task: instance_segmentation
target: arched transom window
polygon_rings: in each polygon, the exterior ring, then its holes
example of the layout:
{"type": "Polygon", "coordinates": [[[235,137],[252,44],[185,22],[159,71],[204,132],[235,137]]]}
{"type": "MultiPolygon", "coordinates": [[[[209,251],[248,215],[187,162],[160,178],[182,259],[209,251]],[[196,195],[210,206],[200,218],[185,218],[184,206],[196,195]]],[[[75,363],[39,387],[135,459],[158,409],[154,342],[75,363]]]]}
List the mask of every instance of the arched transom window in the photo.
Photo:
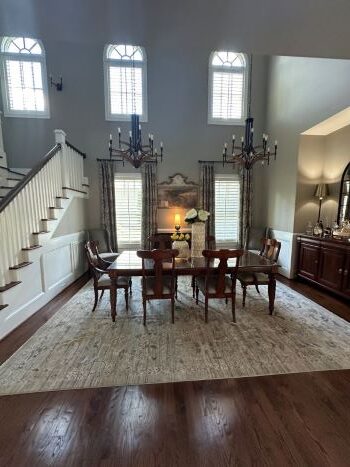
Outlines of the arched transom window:
{"type": "Polygon", "coordinates": [[[135,113],[139,115],[141,121],[147,121],[147,83],[146,54],[142,47],[131,45],[117,44],[119,45],[111,44],[105,47],[104,67],[105,79],[105,90],[106,118],[109,120],[129,120],[131,114],[135,113]]]}
{"type": "Polygon", "coordinates": [[[4,37],[1,42],[1,79],[4,108],[4,112],[6,116],[32,117],[49,117],[49,110],[45,56],[45,52],[42,43],[37,39],[22,37],[4,37]]]}
{"type": "Polygon", "coordinates": [[[243,124],[246,112],[246,105],[248,82],[248,65],[246,56],[241,53],[237,53],[230,51],[215,51],[210,55],[209,66],[209,75],[208,122],[216,124],[243,124]]]}

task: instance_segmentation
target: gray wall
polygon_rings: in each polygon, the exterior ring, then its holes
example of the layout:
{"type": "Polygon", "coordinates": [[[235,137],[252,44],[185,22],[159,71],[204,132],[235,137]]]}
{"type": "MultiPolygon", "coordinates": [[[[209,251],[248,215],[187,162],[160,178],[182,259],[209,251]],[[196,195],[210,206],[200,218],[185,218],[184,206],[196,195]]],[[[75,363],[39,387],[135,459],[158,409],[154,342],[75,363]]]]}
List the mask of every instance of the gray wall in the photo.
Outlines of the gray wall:
{"type": "MultiPolygon", "coordinates": [[[[7,118],[4,123],[5,145],[12,166],[31,166],[52,144],[52,130],[59,127],[66,130],[72,142],[89,154],[87,174],[90,178],[92,195],[89,204],[89,222],[91,226],[98,224],[98,195],[95,158],[105,154],[107,137],[119,124],[104,121],[102,51],[106,42],[126,42],[144,45],[148,56],[149,123],[144,125],[146,133],[151,129],[165,141],[168,159],[160,168],[161,179],[177,171],[184,172],[192,178],[197,178],[197,159],[212,158],[220,152],[223,142],[232,134],[232,127],[207,125],[207,71],[209,52],[214,49],[226,48],[258,54],[275,54],[350,58],[348,19],[350,15],[350,3],[346,0],[297,0],[290,2],[275,0],[221,0],[214,2],[207,0],[147,0],[102,1],[82,0],[53,2],[38,0],[0,0],[0,35],[27,35],[42,38],[46,49],[48,73],[56,76],[63,75],[64,89],[62,94],[50,89],[51,120],[7,118]]],[[[278,161],[268,169],[256,168],[254,177],[256,186],[254,200],[256,224],[268,222],[274,228],[293,231],[297,176],[297,135],[304,126],[308,127],[345,106],[344,97],[348,95],[349,65],[344,63],[335,73],[331,66],[327,72],[323,61],[316,66],[283,57],[272,61],[268,119],[270,133],[278,137],[282,149],[278,161]],[[330,92],[319,86],[319,70],[338,86],[330,92]],[[304,81],[305,74],[297,67],[300,62],[312,71],[312,79],[304,81]]],[[[254,113],[257,120],[257,134],[264,129],[264,97],[266,61],[262,58],[255,61],[254,78],[254,113]]]]}
{"type": "MultiPolygon", "coordinates": [[[[268,81],[269,85],[268,98],[267,126],[270,134],[278,137],[280,149],[277,161],[271,165],[270,170],[266,172],[266,191],[267,195],[266,212],[266,218],[269,225],[275,229],[290,232],[304,231],[305,227],[299,221],[295,226],[295,203],[299,209],[300,197],[304,198],[305,179],[302,173],[303,161],[301,160],[298,169],[298,160],[300,137],[301,133],[350,105],[350,89],[349,85],[350,65],[349,60],[314,59],[291,57],[274,57],[271,61],[270,71],[268,81]]],[[[313,156],[307,152],[302,155],[306,159],[313,156]]]]}

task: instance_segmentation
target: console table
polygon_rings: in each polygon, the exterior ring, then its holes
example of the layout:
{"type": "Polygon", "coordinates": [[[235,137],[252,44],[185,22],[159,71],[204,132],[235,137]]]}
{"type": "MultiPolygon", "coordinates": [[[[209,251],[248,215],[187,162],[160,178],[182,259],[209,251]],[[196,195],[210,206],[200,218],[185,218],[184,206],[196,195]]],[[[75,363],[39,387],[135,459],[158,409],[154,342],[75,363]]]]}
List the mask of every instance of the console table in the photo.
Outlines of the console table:
{"type": "Polygon", "coordinates": [[[302,278],[307,280],[337,294],[345,298],[350,298],[350,242],[347,240],[338,240],[331,238],[321,238],[305,235],[301,235],[297,238],[298,244],[298,252],[297,275],[302,278]]]}

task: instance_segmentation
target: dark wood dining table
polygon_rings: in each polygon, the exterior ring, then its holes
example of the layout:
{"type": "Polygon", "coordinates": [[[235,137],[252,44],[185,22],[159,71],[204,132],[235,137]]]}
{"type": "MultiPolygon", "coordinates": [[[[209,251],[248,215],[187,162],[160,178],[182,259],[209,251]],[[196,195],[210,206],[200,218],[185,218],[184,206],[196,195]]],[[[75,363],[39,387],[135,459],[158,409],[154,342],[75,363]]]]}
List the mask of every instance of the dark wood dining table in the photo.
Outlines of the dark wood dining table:
{"type": "MultiPolygon", "coordinates": [[[[119,276],[125,276],[129,277],[136,276],[142,276],[142,260],[137,255],[137,250],[129,250],[121,253],[106,271],[109,275],[111,282],[110,298],[111,302],[111,313],[112,319],[114,322],[117,314],[116,305],[117,289],[116,284],[119,276]]],[[[266,273],[269,277],[268,289],[269,303],[269,313],[273,313],[274,307],[276,284],[276,280],[275,276],[278,271],[278,265],[274,262],[250,251],[245,251],[243,255],[240,259],[239,267],[239,271],[252,272],[261,272],[266,273]]],[[[198,276],[206,273],[206,261],[204,257],[198,258],[190,258],[188,259],[176,258],[175,265],[175,272],[176,276],[198,276]]],[[[228,260],[228,274],[234,268],[236,259],[228,260]]],[[[215,269],[218,265],[218,261],[214,260],[208,266],[215,269]]],[[[152,275],[153,266],[151,262],[149,264],[149,275],[152,275]]],[[[168,266],[164,265],[165,269],[168,266]]]]}

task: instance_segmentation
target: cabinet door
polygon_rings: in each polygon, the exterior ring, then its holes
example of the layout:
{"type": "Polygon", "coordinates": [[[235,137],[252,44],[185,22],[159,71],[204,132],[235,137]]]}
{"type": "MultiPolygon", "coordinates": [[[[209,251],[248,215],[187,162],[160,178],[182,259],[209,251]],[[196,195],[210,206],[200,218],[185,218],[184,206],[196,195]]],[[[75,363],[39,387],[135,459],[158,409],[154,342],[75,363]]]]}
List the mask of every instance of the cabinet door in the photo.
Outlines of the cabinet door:
{"type": "Polygon", "coordinates": [[[348,254],[345,259],[345,264],[343,272],[343,277],[342,292],[346,294],[350,297],[350,254],[348,254]]]}
{"type": "Polygon", "coordinates": [[[316,280],[317,275],[318,265],[319,252],[320,248],[318,246],[310,245],[305,243],[301,243],[299,253],[299,274],[307,278],[311,279],[316,280]]]}
{"type": "Polygon", "coordinates": [[[331,248],[321,247],[320,254],[319,266],[318,275],[318,282],[330,288],[338,290],[342,288],[343,273],[344,261],[344,253],[342,250],[338,250],[331,248]]]}

